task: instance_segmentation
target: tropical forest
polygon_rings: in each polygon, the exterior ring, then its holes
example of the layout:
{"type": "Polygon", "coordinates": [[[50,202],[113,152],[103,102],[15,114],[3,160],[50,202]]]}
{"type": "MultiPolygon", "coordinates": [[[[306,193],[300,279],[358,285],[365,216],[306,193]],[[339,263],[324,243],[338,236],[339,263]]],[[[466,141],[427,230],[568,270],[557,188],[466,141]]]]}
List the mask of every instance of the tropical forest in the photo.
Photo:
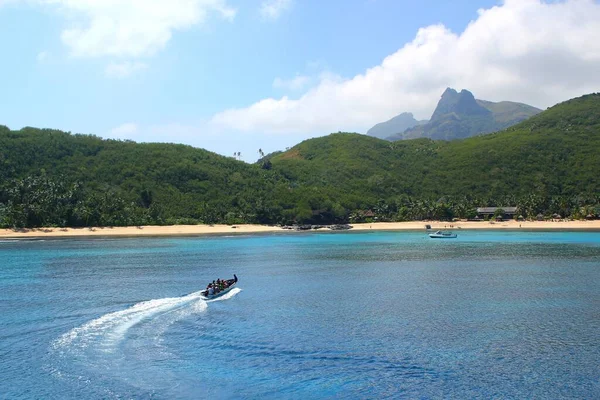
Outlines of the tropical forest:
{"type": "Polygon", "coordinates": [[[0,228],[117,226],[192,224],[329,224],[350,222],[471,219],[475,217],[477,207],[517,207],[516,219],[567,218],[575,219],[598,218],[600,212],[600,94],[590,94],[554,106],[518,124],[498,132],[450,141],[421,138],[409,140],[389,141],[359,134],[340,132],[302,142],[286,151],[265,155],[253,164],[186,145],[107,140],[91,135],[75,134],[49,129],[25,128],[15,131],[0,125],[0,228]]]}

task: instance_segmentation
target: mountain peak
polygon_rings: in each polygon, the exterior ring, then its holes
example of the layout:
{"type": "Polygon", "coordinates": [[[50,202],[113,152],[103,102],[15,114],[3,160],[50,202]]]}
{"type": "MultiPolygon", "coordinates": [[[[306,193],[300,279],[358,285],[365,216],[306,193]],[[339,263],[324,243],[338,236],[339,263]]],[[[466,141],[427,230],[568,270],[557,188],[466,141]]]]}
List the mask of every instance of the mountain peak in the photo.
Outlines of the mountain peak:
{"type": "Polygon", "coordinates": [[[392,120],[406,118],[414,118],[414,117],[413,113],[409,112],[404,112],[392,118],[392,120]]]}
{"type": "Polygon", "coordinates": [[[476,99],[470,91],[463,89],[459,92],[452,88],[446,88],[429,122],[409,129],[402,134],[393,136],[389,140],[408,139],[422,137],[426,137],[434,139],[452,140],[500,130],[517,123],[542,111],[524,104],[509,102],[495,103],[476,99]]]}
{"type": "Polygon", "coordinates": [[[473,94],[469,91],[464,89],[459,93],[455,90],[448,87],[442,96],[432,116],[431,121],[436,121],[450,114],[458,116],[486,115],[490,113],[490,111],[478,104],[473,94]]]}
{"type": "Polygon", "coordinates": [[[449,86],[443,93],[430,121],[416,121],[411,113],[403,113],[386,122],[378,124],[369,131],[368,135],[391,140],[397,140],[424,137],[435,139],[450,140],[468,137],[480,134],[493,132],[506,128],[524,120],[540,112],[542,110],[524,104],[507,101],[496,103],[483,100],[477,100],[469,90],[463,89],[459,92],[449,86]]]}
{"type": "Polygon", "coordinates": [[[458,93],[455,89],[448,87],[444,92],[442,95],[442,98],[446,97],[452,97],[458,95],[458,93]]]}
{"type": "Polygon", "coordinates": [[[367,135],[376,137],[384,139],[393,135],[404,132],[407,129],[409,129],[423,122],[420,122],[415,119],[412,113],[408,112],[403,112],[405,113],[400,114],[385,122],[377,124],[368,131],[367,135]]]}

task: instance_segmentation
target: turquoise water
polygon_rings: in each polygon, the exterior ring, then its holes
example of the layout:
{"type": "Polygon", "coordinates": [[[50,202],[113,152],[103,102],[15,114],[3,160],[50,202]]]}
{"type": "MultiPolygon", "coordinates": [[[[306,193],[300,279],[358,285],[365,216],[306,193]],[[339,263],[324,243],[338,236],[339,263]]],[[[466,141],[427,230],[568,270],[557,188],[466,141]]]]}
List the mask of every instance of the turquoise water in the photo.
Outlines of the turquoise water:
{"type": "Polygon", "coordinates": [[[315,398],[600,398],[600,233],[462,232],[457,240],[431,240],[422,233],[363,233],[325,233],[232,237],[11,241],[0,241],[0,398],[19,399],[202,398],[310,399],[315,398]],[[210,279],[231,277],[234,272],[240,277],[239,287],[217,301],[204,302],[198,293],[210,279]]]}

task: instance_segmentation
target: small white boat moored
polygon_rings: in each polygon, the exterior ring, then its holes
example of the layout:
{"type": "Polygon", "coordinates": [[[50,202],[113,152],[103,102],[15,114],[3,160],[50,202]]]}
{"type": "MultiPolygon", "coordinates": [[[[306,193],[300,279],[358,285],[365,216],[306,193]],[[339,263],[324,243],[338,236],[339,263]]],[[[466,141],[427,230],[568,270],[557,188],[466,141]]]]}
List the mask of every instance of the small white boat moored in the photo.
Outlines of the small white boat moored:
{"type": "Polygon", "coordinates": [[[429,234],[429,237],[432,238],[443,238],[441,239],[450,238],[457,238],[457,234],[453,233],[454,232],[437,231],[437,232],[429,234]]]}

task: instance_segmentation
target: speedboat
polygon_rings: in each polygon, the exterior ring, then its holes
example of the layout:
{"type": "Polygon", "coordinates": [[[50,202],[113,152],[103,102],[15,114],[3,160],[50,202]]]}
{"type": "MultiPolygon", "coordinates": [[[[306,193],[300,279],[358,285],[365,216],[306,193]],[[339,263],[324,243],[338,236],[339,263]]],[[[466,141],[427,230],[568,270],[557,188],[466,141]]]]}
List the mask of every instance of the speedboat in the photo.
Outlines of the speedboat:
{"type": "Polygon", "coordinates": [[[437,231],[437,232],[429,234],[429,237],[432,238],[443,238],[441,239],[448,238],[457,238],[457,234],[453,233],[454,232],[437,231]]]}
{"type": "Polygon", "coordinates": [[[201,292],[200,291],[201,295],[207,299],[212,299],[217,298],[227,293],[236,286],[238,279],[236,275],[234,273],[234,277],[235,278],[226,280],[228,287],[218,292],[213,294],[209,294],[209,290],[207,289],[201,292]]]}

